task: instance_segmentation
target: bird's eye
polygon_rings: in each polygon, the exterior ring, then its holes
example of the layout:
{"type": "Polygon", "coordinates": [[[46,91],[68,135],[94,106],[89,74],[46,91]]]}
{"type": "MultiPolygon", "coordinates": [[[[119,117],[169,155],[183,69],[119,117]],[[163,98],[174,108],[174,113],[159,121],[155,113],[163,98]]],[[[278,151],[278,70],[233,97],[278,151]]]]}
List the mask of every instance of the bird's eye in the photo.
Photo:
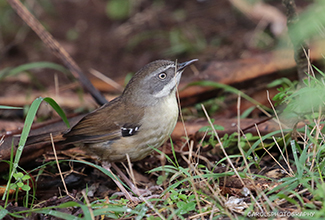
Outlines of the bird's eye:
{"type": "Polygon", "coordinates": [[[167,74],[163,72],[158,75],[159,79],[163,79],[162,80],[166,78],[167,76],[167,74]]]}

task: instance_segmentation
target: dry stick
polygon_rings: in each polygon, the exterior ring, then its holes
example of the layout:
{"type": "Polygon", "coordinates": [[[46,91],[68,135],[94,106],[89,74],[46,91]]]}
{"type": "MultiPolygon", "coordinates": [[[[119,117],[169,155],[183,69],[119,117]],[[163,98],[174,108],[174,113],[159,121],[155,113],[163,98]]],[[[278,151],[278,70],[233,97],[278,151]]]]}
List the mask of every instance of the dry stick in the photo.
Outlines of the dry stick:
{"type": "MultiPolygon", "coordinates": [[[[320,135],[324,140],[324,136],[322,134],[320,126],[319,127],[321,120],[321,115],[320,113],[317,120],[318,121],[314,120],[314,121],[316,129],[315,140],[316,140],[315,143],[319,137],[320,135]]],[[[317,150],[316,144],[312,144],[311,146],[313,146],[313,155],[311,165],[309,170],[310,170],[311,172],[314,167],[316,158],[317,150]]],[[[313,189],[314,187],[314,178],[312,178],[311,185],[313,189]]],[[[320,105],[319,107],[319,112],[321,113],[322,112],[322,108],[320,105]]],[[[311,135],[313,133],[310,133],[310,137],[311,135]]],[[[304,146],[307,147],[309,146],[304,146]]],[[[308,159],[309,161],[309,156],[308,159]]],[[[308,150],[309,152],[309,149],[308,150]]]]}
{"type": "MultiPolygon", "coordinates": [[[[208,214],[212,213],[213,215],[213,211],[214,211],[218,208],[213,207],[212,210],[207,211],[203,213],[198,214],[191,216],[188,217],[188,219],[198,219],[198,217],[203,216],[203,217],[208,214]]],[[[213,219],[211,218],[210,218],[208,219],[213,219]]],[[[218,209],[217,211],[219,211],[218,209]]]]}
{"type": "MultiPolygon", "coordinates": [[[[196,162],[196,163],[200,163],[198,162],[200,160],[202,160],[210,167],[214,167],[214,164],[205,157],[198,154],[194,152],[190,153],[193,155],[192,156],[197,158],[198,161],[196,162]]],[[[188,155],[189,153],[190,152],[182,152],[182,155],[188,155]]]]}
{"type": "MultiPolygon", "coordinates": [[[[181,109],[180,99],[179,94],[178,88],[176,88],[176,92],[177,102],[180,114],[181,121],[184,129],[186,140],[186,144],[187,142],[188,147],[190,147],[188,134],[186,128],[184,120],[181,109]]],[[[177,66],[177,61],[178,63],[177,59],[175,62],[175,66],[177,66]]],[[[176,73],[176,67],[175,69],[175,75],[176,73]]],[[[181,151],[183,148],[182,146],[181,151]]],[[[185,146],[184,144],[183,146],[185,146]]]]}
{"type": "Polygon", "coordinates": [[[87,206],[88,209],[91,217],[91,220],[92,220],[96,219],[94,217],[93,209],[92,211],[91,205],[87,196],[85,192],[85,190],[82,190],[81,192],[86,202],[87,206]]]}
{"type": "Polygon", "coordinates": [[[293,177],[294,173],[289,163],[283,154],[282,150],[281,149],[274,136],[272,136],[273,140],[277,147],[279,151],[285,162],[290,170],[290,173],[288,173],[288,171],[283,167],[282,166],[277,160],[275,160],[285,173],[291,177],[293,177]]]}
{"type": "Polygon", "coordinates": [[[69,193],[64,179],[60,168],[59,162],[58,160],[56,151],[53,138],[52,133],[50,133],[51,143],[52,143],[53,151],[55,158],[58,169],[63,185],[65,189],[66,194],[74,200],[76,199],[69,194],[71,193],[69,193]]]}
{"type": "Polygon", "coordinates": [[[0,140],[0,144],[1,146],[4,142],[5,135],[3,135],[0,140]]]}
{"type": "Polygon", "coordinates": [[[266,93],[267,91],[267,99],[269,102],[271,106],[272,110],[273,110],[277,120],[277,122],[281,131],[282,139],[283,139],[283,143],[285,148],[287,160],[289,161],[289,156],[285,140],[285,136],[283,130],[282,125],[279,118],[277,113],[272,102],[271,102],[269,94],[269,92],[267,89],[266,93]]]}
{"type": "Polygon", "coordinates": [[[54,78],[55,93],[55,97],[58,98],[59,96],[59,83],[58,74],[55,73],[54,78]]]}
{"type": "Polygon", "coordinates": [[[109,85],[110,85],[116,89],[120,92],[123,92],[124,88],[118,83],[113,80],[102,73],[96,70],[91,68],[90,70],[89,68],[89,72],[96,77],[103,81],[109,85]]]}
{"type": "Polygon", "coordinates": [[[294,0],[282,0],[282,4],[285,6],[286,10],[287,22],[289,37],[294,48],[294,58],[297,65],[297,69],[298,75],[300,82],[306,77],[306,74],[305,74],[308,70],[308,62],[306,62],[306,57],[304,51],[304,50],[308,50],[308,46],[304,40],[301,41],[303,42],[297,42],[293,39],[295,39],[295,36],[291,35],[293,34],[290,30],[291,26],[297,24],[299,20],[296,10],[296,5],[294,0]]]}
{"type": "MultiPolygon", "coordinates": [[[[247,131],[247,130],[252,128],[255,127],[255,124],[260,125],[258,124],[263,124],[265,122],[271,120],[269,119],[273,119],[273,116],[271,116],[258,122],[254,124],[252,124],[242,129],[243,132],[247,131]]],[[[239,125],[238,127],[240,128],[239,125]]]]}
{"type": "Polygon", "coordinates": [[[141,195],[139,190],[136,184],[136,182],[133,171],[131,161],[129,156],[127,152],[126,154],[127,162],[129,167],[128,172],[129,176],[130,176],[134,186],[135,186],[135,191],[136,191],[135,193],[140,197],[141,195]]]}
{"type": "MultiPolygon", "coordinates": [[[[285,141],[285,137],[283,131],[283,127],[282,129],[283,124],[280,121],[276,111],[273,104],[270,99],[268,90],[267,92],[266,90],[267,94],[267,98],[276,117],[276,120],[274,119],[279,125],[280,128],[283,141],[286,150],[286,154],[287,158],[286,159],[282,152],[279,146],[274,137],[273,136],[274,141],[278,148],[283,158],[287,165],[290,170],[290,174],[280,165],[285,172],[291,176],[292,176],[293,172],[294,173],[290,166],[289,162],[288,164],[289,159],[287,150],[285,141]]],[[[276,160],[275,161],[279,164],[276,160]]],[[[256,126],[257,128],[257,125],[256,126]]],[[[264,146],[263,147],[264,149],[264,146]]]]}
{"type": "Polygon", "coordinates": [[[53,54],[58,57],[71,72],[74,76],[76,78],[80,81],[84,89],[90,93],[98,104],[102,105],[108,102],[101,94],[92,84],[89,80],[84,74],[80,68],[71,57],[64,48],[61,47],[59,43],[55,40],[51,34],[45,30],[45,29],[40,23],[26,8],[19,0],[7,0],[11,6],[23,20],[27,23],[29,27],[33,29],[34,31],[41,39],[48,48],[50,48],[53,54]]]}
{"type": "Polygon", "coordinates": [[[237,102],[237,129],[238,137],[236,138],[238,138],[237,142],[238,140],[238,144],[237,148],[238,147],[243,158],[245,164],[250,175],[251,177],[252,175],[252,174],[250,170],[250,168],[247,161],[245,157],[245,155],[241,146],[240,145],[241,140],[239,139],[241,138],[240,133],[241,135],[240,128],[240,113],[241,97],[239,92],[237,102]]]}
{"type": "MultiPolygon", "coordinates": [[[[256,124],[256,130],[258,134],[259,138],[260,136],[260,142],[261,140],[262,147],[266,152],[267,153],[268,153],[271,158],[281,167],[281,169],[285,170],[285,171],[288,175],[293,176],[289,174],[284,168],[274,157],[269,151],[265,148],[264,143],[262,139],[261,135],[257,126],[256,124]]],[[[275,139],[274,138],[274,142],[277,143],[275,139]]],[[[283,155],[282,152],[281,155],[283,155]]],[[[291,168],[290,169],[291,171],[291,168]]]]}
{"type": "MultiPolygon", "coordinates": [[[[228,162],[232,168],[234,172],[241,182],[243,186],[245,186],[248,190],[248,188],[244,182],[241,178],[235,167],[229,157],[223,146],[223,143],[222,143],[218,134],[215,129],[207,112],[203,104],[201,104],[201,106],[206,116],[211,127],[212,128],[215,135],[220,145],[220,147],[226,157],[228,162]]],[[[258,203],[253,195],[249,189],[249,192],[252,198],[255,202],[262,213],[264,211],[260,205],[258,203]]]]}
{"type": "MultiPolygon", "coordinates": [[[[200,214],[203,214],[202,213],[202,206],[201,206],[199,198],[195,184],[195,182],[192,175],[190,175],[190,183],[192,183],[193,191],[199,210],[200,214]]],[[[192,154],[194,143],[194,141],[191,141],[190,144],[189,152],[188,161],[187,160],[189,167],[190,165],[191,169],[196,170],[192,163],[192,154]]],[[[201,219],[204,220],[204,219],[203,215],[201,215],[201,219]]],[[[191,171],[190,173],[192,173],[191,171]]]]}
{"type": "MultiPolygon", "coordinates": [[[[309,48],[307,52],[305,49],[303,50],[307,60],[308,64],[308,75],[310,75],[312,75],[313,77],[317,77],[316,76],[312,67],[312,65],[310,59],[310,50],[309,48]]],[[[310,81],[310,77],[308,76],[308,77],[310,81]]]]}

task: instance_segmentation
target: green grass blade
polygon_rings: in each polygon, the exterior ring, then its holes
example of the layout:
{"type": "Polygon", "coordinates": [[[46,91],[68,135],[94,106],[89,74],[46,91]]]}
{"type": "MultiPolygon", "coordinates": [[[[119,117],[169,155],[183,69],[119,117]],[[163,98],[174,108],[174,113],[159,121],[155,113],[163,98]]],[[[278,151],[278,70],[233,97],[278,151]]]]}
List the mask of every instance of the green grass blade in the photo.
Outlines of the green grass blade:
{"type": "Polygon", "coordinates": [[[52,98],[47,97],[42,100],[46,101],[49,105],[50,104],[52,108],[56,111],[65,123],[68,128],[70,128],[70,125],[68,120],[63,110],[62,109],[52,98]]]}
{"type": "Polygon", "coordinates": [[[295,140],[291,140],[290,143],[292,150],[292,152],[296,166],[297,170],[297,174],[299,175],[302,174],[302,170],[300,165],[299,163],[299,159],[297,153],[296,143],[295,140]]]}
{"type": "Polygon", "coordinates": [[[12,167],[8,181],[5,192],[3,195],[2,199],[4,200],[8,194],[7,193],[9,189],[13,175],[16,172],[18,165],[20,159],[26,142],[32,125],[38,109],[42,101],[44,100],[52,106],[57,112],[61,117],[68,127],[70,127],[67,119],[63,111],[53,99],[46,97],[48,98],[41,98],[41,97],[34,100],[30,107],[26,117],[23,129],[21,134],[16,153],[13,163],[13,167],[12,167]]]}
{"type": "Polygon", "coordinates": [[[64,73],[68,73],[68,70],[62,66],[51,62],[34,62],[32,63],[24,64],[14,68],[7,68],[1,71],[0,74],[0,80],[6,77],[7,76],[13,76],[18,74],[32,69],[47,68],[56,70],[64,73]]]}
{"type": "Polygon", "coordinates": [[[179,169],[173,166],[169,165],[163,165],[165,166],[160,166],[156,168],[151,169],[153,170],[148,171],[148,173],[159,172],[164,172],[162,171],[166,172],[171,173],[176,173],[180,170],[179,169]]]}
{"type": "Polygon", "coordinates": [[[174,157],[175,163],[177,166],[178,168],[179,166],[178,161],[176,156],[176,152],[175,151],[173,142],[171,137],[170,136],[170,141],[171,145],[172,153],[174,157]]]}
{"type": "Polygon", "coordinates": [[[105,206],[101,206],[105,208],[103,208],[95,209],[93,212],[94,216],[105,215],[110,214],[108,213],[113,214],[110,212],[123,213],[129,208],[126,206],[119,206],[107,204],[105,206]],[[110,207],[107,207],[108,206],[110,207]]]}
{"type": "Polygon", "coordinates": [[[116,176],[116,178],[107,170],[101,166],[85,161],[71,160],[63,160],[61,161],[71,162],[82,163],[93,167],[99,170],[111,178],[111,179],[119,181],[121,184],[129,190],[131,189],[116,176]]]}
{"type": "Polygon", "coordinates": [[[36,211],[36,213],[39,213],[53,216],[57,218],[68,220],[84,220],[88,218],[83,218],[79,217],[66,213],[54,210],[46,209],[44,210],[36,211]]]}
{"type": "Polygon", "coordinates": [[[0,109],[22,109],[24,108],[20,107],[6,106],[0,105],[0,109]]]}
{"type": "Polygon", "coordinates": [[[178,167],[174,162],[169,156],[165,154],[161,151],[159,149],[155,148],[152,147],[152,149],[159,153],[160,154],[164,154],[164,155],[169,162],[173,164],[174,167],[178,167]]]}
{"type": "Polygon", "coordinates": [[[27,138],[31,128],[31,126],[35,117],[37,110],[39,107],[42,101],[42,98],[36,98],[38,99],[34,100],[27,114],[22,132],[19,142],[18,146],[14,160],[13,166],[9,177],[5,192],[3,195],[2,199],[4,200],[5,199],[10,186],[11,180],[13,176],[14,172],[15,173],[18,166],[18,163],[22,154],[27,138]]]}

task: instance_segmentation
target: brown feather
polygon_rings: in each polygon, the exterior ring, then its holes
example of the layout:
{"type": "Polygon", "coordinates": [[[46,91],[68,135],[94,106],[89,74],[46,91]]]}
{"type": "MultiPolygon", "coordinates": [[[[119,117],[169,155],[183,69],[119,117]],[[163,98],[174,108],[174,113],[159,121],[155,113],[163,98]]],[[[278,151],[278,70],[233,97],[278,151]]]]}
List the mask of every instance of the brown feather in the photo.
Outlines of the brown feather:
{"type": "Polygon", "coordinates": [[[130,104],[126,105],[124,100],[119,97],[104,105],[100,108],[90,113],[83,118],[73,127],[62,136],[67,139],[65,139],[64,143],[95,143],[119,139],[122,136],[121,129],[125,124],[138,124],[143,116],[143,111],[137,111],[137,107],[130,104]]]}
{"type": "MultiPolygon", "coordinates": [[[[41,143],[49,143],[51,142],[51,138],[50,133],[44,133],[46,134],[41,134],[37,135],[29,136],[27,140],[25,145],[29,145],[41,143]]],[[[65,140],[62,135],[62,132],[53,132],[52,135],[54,144],[55,143],[60,142],[65,140]]]]}

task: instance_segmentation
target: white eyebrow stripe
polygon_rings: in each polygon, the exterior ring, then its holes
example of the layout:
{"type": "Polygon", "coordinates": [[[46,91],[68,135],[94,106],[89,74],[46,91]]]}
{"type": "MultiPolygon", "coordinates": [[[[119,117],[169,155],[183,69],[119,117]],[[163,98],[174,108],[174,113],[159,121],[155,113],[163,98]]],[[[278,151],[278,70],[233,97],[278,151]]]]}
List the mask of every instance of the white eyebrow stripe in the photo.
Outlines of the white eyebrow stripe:
{"type": "Polygon", "coordinates": [[[157,69],[156,72],[159,73],[164,71],[172,67],[175,68],[175,64],[169,64],[171,65],[164,66],[157,69]]]}

